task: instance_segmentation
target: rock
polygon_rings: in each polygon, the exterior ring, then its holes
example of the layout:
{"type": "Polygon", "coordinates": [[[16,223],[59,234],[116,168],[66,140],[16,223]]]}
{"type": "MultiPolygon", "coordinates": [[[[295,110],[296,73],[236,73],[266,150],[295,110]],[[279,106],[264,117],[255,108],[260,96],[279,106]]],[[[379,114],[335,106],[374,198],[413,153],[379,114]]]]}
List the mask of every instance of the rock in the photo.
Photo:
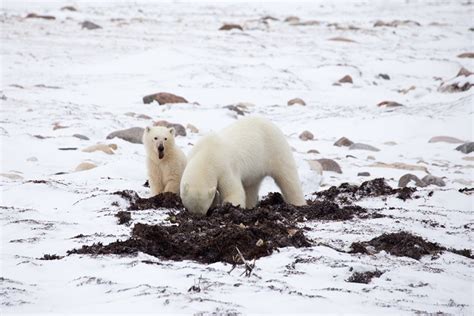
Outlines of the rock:
{"type": "Polygon", "coordinates": [[[315,149],[311,149],[307,151],[307,153],[312,154],[319,154],[321,153],[317,150],[315,149]]]}
{"type": "Polygon", "coordinates": [[[88,140],[90,139],[86,136],[81,134],[73,134],[72,136],[76,138],[78,138],[82,140],[88,140]]]}
{"type": "Polygon", "coordinates": [[[474,73],[470,71],[463,67],[461,67],[461,68],[456,76],[457,77],[462,76],[467,77],[473,74],[474,73]]]}
{"type": "Polygon", "coordinates": [[[416,89],[416,86],[413,85],[411,86],[410,87],[405,89],[401,89],[397,90],[398,92],[402,94],[406,94],[411,91],[416,89]]]}
{"type": "Polygon", "coordinates": [[[8,99],[6,95],[2,94],[0,98],[1,100],[6,101],[8,99]]]}
{"type": "Polygon", "coordinates": [[[199,133],[199,129],[193,125],[189,123],[186,126],[187,129],[192,133],[199,133]]]}
{"type": "Polygon", "coordinates": [[[336,141],[333,145],[339,147],[348,147],[354,144],[352,141],[345,137],[341,137],[340,139],[336,141]]]}
{"type": "Polygon", "coordinates": [[[143,101],[146,105],[154,101],[156,101],[161,105],[173,103],[188,103],[188,102],[185,98],[170,93],[164,92],[154,94],[143,97],[143,101]]]}
{"type": "Polygon", "coordinates": [[[370,173],[368,172],[359,172],[357,175],[357,176],[368,177],[370,176],[370,173]]]}
{"type": "Polygon", "coordinates": [[[304,141],[311,140],[315,139],[314,138],[314,135],[310,132],[306,130],[302,132],[299,136],[300,139],[304,141]]]}
{"type": "Polygon", "coordinates": [[[366,159],[369,160],[375,160],[375,157],[370,155],[369,156],[368,155],[366,159]]]}
{"type": "Polygon", "coordinates": [[[135,117],[136,113],[134,112],[127,112],[123,114],[126,116],[133,117],[135,117]]]}
{"type": "Polygon", "coordinates": [[[461,151],[463,153],[468,154],[474,151],[474,142],[470,142],[463,144],[457,147],[456,146],[456,150],[461,151]]]}
{"type": "Polygon", "coordinates": [[[171,127],[175,129],[175,135],[180,136],[185,136],[187,135],[185,127],[183,125],[176,123],[172,123],[165,120],[161,120],[153,123],[154,126],[163,126],[168,128],[172,128],[171,127]]]}
{"type": "Polygon", "coordinates": [[[136,116],[136,118],[140,119],[144,119],[148,120],[153,118],[149,116],[144,114],[138,114],[140,115],[136,116]]]}
{"type": "Polygon", "coordinates": [[[377,77],[381,78],[385,80],[390,80],[390,76],[387,74],[379,73],[377,77]]]}
{"type": "Polygon", "coordinates": [[[241,115],[243,116],[248,112],[246,107],[242,105],[228,105],[223,107],[226,108],[237,113],[237,115],[241,115]]]}
{"type": "Polygon", "coordinates": [[[464,157],[461,159],[468,161],[474,161],[474,157],[472,156],[467,156],[469,157],[464,157]]]}
{"type": "Polygon", "coordinates": [[[446,186],[446,185],[444,181],[441,177],[436,177],[432,175],[426,175],[426,176],[422,178],[422,181],[428,185],[436,185],[442,187],[446,186]]]}
{"type": "Polygon", "coordinates": [[[327,40],[332,41],[342,42],[353,43],[357,43],[357,42],[351,39],[350,39],[343,37],[332,37],[334,38],[330,38],[327,40]]]}
{"type": "Polygon", "coordinates": [[[467,53],[462,53],[457,56],[459,58],[474,58],[474,52],[465,52],[467,53]]]}
{"type": "Polygon", "coordinates": [[[139,127],[132,127],[132,128],[121,130],[116,131],[109,134],[106,138],[108,139],[112,139],[116,137],[132,143],[139,144],[143,143],[142,142],[142,138],[144,130],[143,128],[139,127]]]}
{"type": "Polygon", "coordinates": [[[53,125],[53,130],[68,128],[67,126],[64,126],[59,123],[60,122],[55,122],[53,125]]]}
{"type": "Polygon", "coordinates": [[[290,24],[295,24],[300,22],[300,18],[296,16],[288,16],[284,21],[290,24]]]}
{"type": "MultiPolygon", "coordinates": [[[[358,158],[352,155],[347,155],[344,157],[349,158],[357,159],[358,158]]],[[[370,155],[369,157],[371,157],[370,155]]]]}
{"type": "Polygon", "coordinates": [[[463,143],[465,142],[461,140],[453,137],[447,136],[434,136],[436,137],[432,137],[428,142],[431,143],[435,143],[442,142],[455,144],[456,143],[463,143]]]}
{"type": "Polygon", "coordinates": [[[305,101],[300,98],[296,98],[289,100],[287,103],[287,105],[291,106],[296,104],[303,105],[303,106],[306,105],[305,101]]]}
{"type": "Polygon", "coordinates": [[[33,156],[28,158],[27,157],[27,161],[32,162],[37,162],[38,160],[38,158],[33,156]]]}
{"type": "Polygon", "coordinates": [[[444,82],[439,86],[438,91],[443,92],[451,93],[462,92],[469,90],[474,84],[474,80],[473,73],[465,68],[463,66],[459,71],[455,78],[449,80],[444,82]]]}
{"type": "Polygon", "coordinates": [[[77,147],[61,147],[59,148],[58,149],[58,150],[67,151],[74,151],[78,149],[77,147]]]}
{"type": "Polygon", "coordinates": [[[322,175],[323,171],[323,168],[320,162],[316,160],[308,160],[308,164],[309,164],[311,170],[316,171],[317,174],[322,175]]]}
{"type": "Polygon", "coordinates": [[[71,6],[65,6],[61,8],[61,11],[69,11],[74,12],[78,10],[74,7],[72,6],[71,6]]]}
{"type": "Polygon", "coordinates": [[[23,177],[17,174],[11,173],[0,173],[0,176],[3,177],[7,178],[11,180],[22,180],[23,178],[23,177]]]}
{"type": "Polygon", "coordinates": [[[377,104],[378,107],[384,106],[388,108],[391,107],[399,107],[404,105],[393,101],[383,101],[377,104]]]}
{"type": "Polygon", "coordinates": [[[397,162],[395,163],[388,163],[378,162],[368,166],[371,167],[376,167],[387,168],[400,169],[414,171],[423,171],[427,173],[429,173],[427,168],[424,166],[413,165],[402,163],[397,162]]]}
{"type": "Polygon", "coordinates": [[[98,29],[102,28],[101,26],[89,21],[85,21],[81,23],[81,26],[83,30],[84,28],[90,30],[98,29]]]}
{"type": "Polygon", "coordinates": [[[348,149],[353,150],[365,150],[377,152],[381,150],[373,146],[367,144],[359,143],[354,143],[348,147],[350,148],[348,149]]]}
{"type": "Polygon", "coordinates": [[[427,184],[423,181],[421,180],[415,175],[409,173],[404,175],[399,179],[398,186],[399,187],[406,187],[409,183],[413,181],[416,186],[419,187],[425,187],[427,184]]]}
{"type": "Polygon", "coordinates": [[[340,165],[335,161],[331,159],[326,159],[322,158],[324,159],[317,159],[317,160],[321,165],[323,170],[326,171],[330,171],[342,174],[342,171],[340,165]]]}
{"type": "Polygon", "coordinates": [[[94,164],[89,162],[82,162],[82,163],[78,165],[75,169],[76,172],[88,170],[98,167],[94,164]]]}
{"type": "Polygon", "coordinates": [[[397,143],[393,141],[389,141],[382,143],[389,146],[393,146],[397,145],[397,143]]]}
{"type": "Polygon", "coordinates": [[[89,153],[97,151],[101,151],[107,154],[114,154],[114,150],[118,149],[116,144],[108,144],[110,145],[104,144],[96,144],[98,145],[93,145],[85,148],[81,151],[85,152],[89,152],[89,153]]]}
{"type": "Polygon", "coordinates": [[[54,20],[57,19],[53,16],[47,15],[39,15],[35,13],[30,13],[24,18],[36,18],[50,20],[54,20]]]}
{"type": "Polygon", "coordinates": [[[346,75],[337,81],[340,83],[351,83],[352,85],[353,81],[353,80],[351,76],[350,75],[346,75]]]}
{"type": "Polygon", "coordinates": [[[389,27],[408,26],[420,26],[422,25],[418,22],[411,20],[394,20],[390,22],[386,22],[379,20],[375,22],[373,26],[376,27],[389,27]]]}
{"type": "Polygon", "coordinates": [[[224,24],[218,29],[221,31],[226,31],[234,29],[239,29],[237,30],[243,31],[243,30],[242,26],[241,26],[237,24],[224,24]]]}
{"type": "Polygon", "coordinates": [[[265,21],[269,20],[274,21],[279,21],[279,19],[272,16],[267,15],[267,16],[262,17],[261,20],[265,21]]]}

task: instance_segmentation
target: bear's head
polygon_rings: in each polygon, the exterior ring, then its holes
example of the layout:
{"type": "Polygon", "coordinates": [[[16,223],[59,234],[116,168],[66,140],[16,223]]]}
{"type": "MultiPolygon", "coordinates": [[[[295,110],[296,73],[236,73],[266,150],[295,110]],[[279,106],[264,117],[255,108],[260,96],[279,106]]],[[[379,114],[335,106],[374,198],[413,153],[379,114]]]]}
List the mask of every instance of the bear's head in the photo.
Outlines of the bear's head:
{"type": "Polygon", "coordinates": [[[188,183],[181,182],[180,194],[183,204],[187,210],[194,214],[199,215],[205,215],[211,206],[213,202],[216,195],[216,187],[198,186],[192,186],[188,183]]]}
{"type": "Polygon", "coordinates": [[[174,128],[168,128],[160,126],[156,126],[152,127],[146,127],[143,136],[143,142],[147,150],[151,155],[155,154],[160,159],[164,158],[168,150],[174,147],[175,141],[175,132],[174,128]]]}

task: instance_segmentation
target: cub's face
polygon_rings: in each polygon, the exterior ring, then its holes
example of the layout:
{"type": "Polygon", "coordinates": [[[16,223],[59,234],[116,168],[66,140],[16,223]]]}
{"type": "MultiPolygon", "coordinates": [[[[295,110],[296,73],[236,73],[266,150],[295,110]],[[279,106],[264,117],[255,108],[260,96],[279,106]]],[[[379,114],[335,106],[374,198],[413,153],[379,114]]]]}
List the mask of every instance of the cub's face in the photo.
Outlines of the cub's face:
{"type": "Polygon", "coordinates": [[[181,197],[183,204],[187,210],[194,214],[204,216],[212,205],[216,192],[216,187],[211,188],[197,187],[199,186],[193,187],[186,183],[181,183],[181,197]]]}
{"type": "Polygon", "coordinates": [[[160,126],[153,127],[147,127],[144,132],[143,137],[143,142],[149,152],[156,155],[159,159],[163,159],[168,150],[174,146],[174,140],[175,132],[174,128],[168,128],[160,126]]]}

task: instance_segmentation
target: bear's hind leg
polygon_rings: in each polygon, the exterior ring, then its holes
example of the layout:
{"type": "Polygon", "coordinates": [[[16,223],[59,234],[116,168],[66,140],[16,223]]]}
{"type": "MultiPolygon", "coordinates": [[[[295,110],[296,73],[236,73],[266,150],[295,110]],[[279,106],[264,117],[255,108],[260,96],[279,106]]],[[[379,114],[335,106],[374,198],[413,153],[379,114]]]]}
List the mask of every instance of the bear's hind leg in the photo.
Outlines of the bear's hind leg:
{"type": "Polygon", "coordinates": [[[227,177],[219,182],[218,189],[221,195],[221,199],[223,203],[230,203],[235,206],[239,206],[242,208],[246,208],[245,199],[246,201],[245,192],[242,183],[240,179],[235,177],[227,177]]]}

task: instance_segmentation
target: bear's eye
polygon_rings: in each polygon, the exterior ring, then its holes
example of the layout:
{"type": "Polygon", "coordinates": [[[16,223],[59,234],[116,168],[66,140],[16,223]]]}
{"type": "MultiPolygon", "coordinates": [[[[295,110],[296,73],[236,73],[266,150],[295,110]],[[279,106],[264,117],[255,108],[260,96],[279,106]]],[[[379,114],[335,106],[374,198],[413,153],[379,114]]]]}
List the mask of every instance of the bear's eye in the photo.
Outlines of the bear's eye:
{"type": "Polygon", "coordinates": [[[157,140],[158,138],[159,137],[154,137],[154,140],[157,140]]]}
{"type": "Polygon", "coordinates": [[[165,138],[165,142],[167,139],[168,138],[165,138]]]}

